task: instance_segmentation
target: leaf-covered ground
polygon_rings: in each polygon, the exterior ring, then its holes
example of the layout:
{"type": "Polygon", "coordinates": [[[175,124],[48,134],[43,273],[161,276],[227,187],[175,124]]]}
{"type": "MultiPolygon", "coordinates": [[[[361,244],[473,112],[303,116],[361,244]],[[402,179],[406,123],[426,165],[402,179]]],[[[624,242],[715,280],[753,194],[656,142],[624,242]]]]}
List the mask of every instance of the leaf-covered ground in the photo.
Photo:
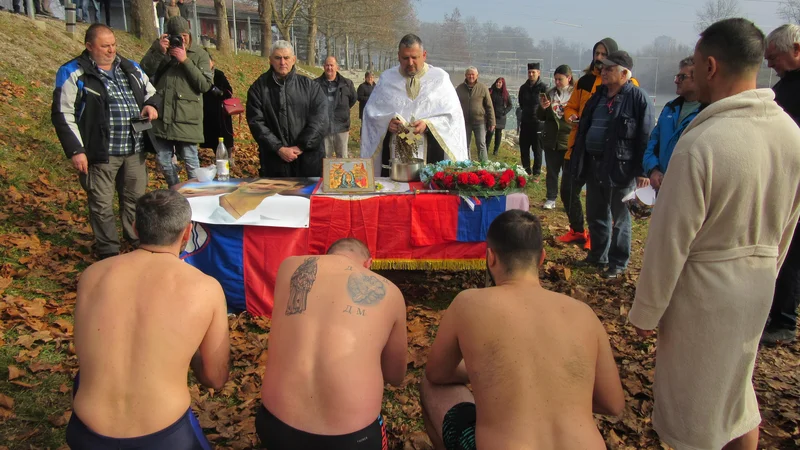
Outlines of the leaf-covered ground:
{"type": "MultiPolygon", "coordinates": [[[[55,139],[48,113],[55,71],[60,63],[81,51],[83,44],[62,34],[63,24],[45,20],[44,29],[34,28],[29,20],[0,11],[0,135],[0,449],[64,448],[64,429],[70,413],[71,378],[77,369],[72,340],[72,311],[78,274],[93,261],[90,251],[92,238],[85,209],[86,197],[55,139]]],[[[655,341],[639,339],[625,320],[632,299],[648,222],[634,222],[634,256],[628,277],[610,282],[601,280],[594,272],[574,268],[573,263],[585,255],[580,248],[556,243],[552,238],[567,229],[564,212],[540,210],[544,194],[543,181],[529,186],[532,209],[543,220],[548,258],[540,276],[545,287],[568,294],[592,306],[609,333],[626,394],[626,409],[621,419],[596,418],[610,449],[662,448],[650,424],[655,341]]],[[[412,272],[388,271],[381,273],[401,287],[408,304],[409,372],[401,388],[387,388],[383,408],[394,449],[429,449],[429,445],[422,427],[418,390],[419,378],[442,312],[459,291],[484,284],[482,272],[412,272]]],[[[218,448],[250,449],[258,443],[254,430],[254,412],[259,400],[261,366],[268,353],[269,320],[242,315],[230,318],[233,361],[232,378],[219,393],[191,384],[193,404],[206,433],[218,448]]],[[[781,449],[800,448],[798,424],[800,345],[761,350],[754,379],[763,417],[760,447],[781,449]]],[[[244,97],[248,85],[267,67],[264,59],[244,55],[237,57],[218,57],[219,66],[227,73],[237,95],[244,97]]],[[[257,167],[257,153],[245,125],[237,127],[238,152],[234,175],[255,175],[257,167]]],[[[140,60],[148,45],[118,32],[119,53],[140,60]]],[[[163,178],[151,169],[150,188],[163,187],[163,178]]],[[[500,159],[511,162],[518,156],[508,147],[502,148],[500,159]]],[[[357,148],[358,132],[352,133],[352,147],[357,148]]],[[[353,130],[358,130],[360,123],[354,118],[353,130]]],[[[209,160],[212,152],[205,150],[202,155],[209,160]]],[[[319,69],[305,68],[317,74],[319,69]]]]}

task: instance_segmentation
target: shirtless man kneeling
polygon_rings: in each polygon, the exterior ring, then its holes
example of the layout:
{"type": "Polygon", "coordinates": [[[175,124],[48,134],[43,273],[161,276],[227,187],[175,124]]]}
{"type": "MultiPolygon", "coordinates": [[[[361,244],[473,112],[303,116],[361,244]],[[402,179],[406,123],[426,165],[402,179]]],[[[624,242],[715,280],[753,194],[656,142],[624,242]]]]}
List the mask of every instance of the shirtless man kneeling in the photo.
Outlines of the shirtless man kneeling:
{"type": "Polygon", "coordinates": [[[256,429],[262,443],[268,450],[301,449],[347,450],[388,449],[388,444],[383,420],[380,414],[385,382],[398,386],[405,377],[407,352],[405,306],[402,294],[394,284],[369,270],[372,260],[366,246],[358,240],[349,238],[336,241],[324,256],[301,256],[288,258],[281,264],[276,281],[275,299],[262,392],[262,405],[256,415],[256,429]]]}
{"type": "Polygon", "coordinates": [[[191,211],[188,201],[176,191],[158,190],[146,194],[137,201],[135,228],[141,243],[138,250],[92,264],[80,277],[74,317],[74,342],[80,369],[74,388],[73,412],[66,433],[66,441],[72,449],[100,450],[120,448],[158,450],[206,450],[211,448],[190,408],[191,397],[187,384],[187,370],[190,366],[200,383],[219,390],[228,379],[229,359],[229,339],[225,297],[219,282],[178,259],[191,234],[191,211]]]}
{"type": "Polygon", "coordinates": [[[592,413],[620,415],[624,407],[624,397],[617,369],[605,330],[589,306],[572,298],[543,289],[539,283],[537,266],[542,262],[541,225],[536,217],[527,212],[512,210],[499,215],[492,223],[487,234],[487,265],[497,287],[464,291],[455,298],[443,317],[429,355],[421,389],[421,397],[426,428],[436,448],[452,450],[471,449],[606,449],[604,442],[595,424],[592,413]]]}

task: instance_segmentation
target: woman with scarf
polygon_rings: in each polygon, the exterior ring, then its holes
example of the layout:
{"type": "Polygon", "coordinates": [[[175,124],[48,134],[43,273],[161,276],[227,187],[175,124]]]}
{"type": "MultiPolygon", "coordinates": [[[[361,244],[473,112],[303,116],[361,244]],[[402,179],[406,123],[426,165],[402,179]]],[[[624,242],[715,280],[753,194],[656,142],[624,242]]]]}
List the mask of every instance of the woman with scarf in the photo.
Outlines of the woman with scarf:
{"type": "Polygon", "coordinates": [[[489,90],[494,109],[495,117],[495,127],[494,131],[487,131],[486,136],[486,148],[488,149],[491,143],[492,135],[494,135],[495,141],[493,155],[497,156],[502,139],[502,132],[506,124],[506,115],[512,108],[511,101],[506,86],[505,78],[499,77],[489,90]]]}
{"type": "Polygon", "coordinates": [[[204,94],[203,102],[204,108],[204,142],[201,147],[215,150],[218,145],[218,139],[221,137],[231,157],[234,144],[233,137],[233,127],[232,118],[224,112],[222,105],[222,101],[232,97],[232,88],[224,73],[217,68],[213,56],[209,55],[211,68],[213,73],[213,81],[212,88],[204,94]]]}
{"type": "MultiPolygon", "coordinates": [[[[565,156],[568,146],[569,137],[572,127],[567,121],[564,112],[566,106],[574,90],[574,82],[571,69],[568,65],[562,65],[556,68],[554,75],[555,86],[539,97],[541,107],[537,111],[538,119],[545,125],[542,134],[542,147],[545,153],[546,171],[546,200],[543,206],[546,209],[551,210],[555,208],[559,189],[559,173],[563,166],[567,172],[568,167],[564,167],[565,156]]],[[[562,185],[562,202],[566,205],[569,199],[562,185]]]]}

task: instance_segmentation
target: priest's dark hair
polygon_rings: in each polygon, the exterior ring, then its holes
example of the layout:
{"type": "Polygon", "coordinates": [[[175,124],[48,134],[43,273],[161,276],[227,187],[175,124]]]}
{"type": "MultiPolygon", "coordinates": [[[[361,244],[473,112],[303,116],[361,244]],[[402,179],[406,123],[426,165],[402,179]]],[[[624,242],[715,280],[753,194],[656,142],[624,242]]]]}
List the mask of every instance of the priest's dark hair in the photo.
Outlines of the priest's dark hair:
{"type": "Polygon", "coordinates": [[[498,215],[489,227],[487,234],[487,248],[492,249],[509,274],[523,270],[537,269],[543,247],[541,223],[537,217],[529,212],[520,210],[509,210],[498,215]]]}
{"type": "Polygon", "coordinates": [[[326,253],[327,255],[336,254],[340,254],[343,252],[350,252],[358,254],[364,257],[365,260],[371,257],[368,247],[361,241],[355,238],[348,237],[350,238],[343,238],[336,241],[329,247],[326,253]]]}
{"type": "Polygon", "coordinates": [[[419,45],[420,49],[424,49],[422,41],[420,37],[412,33],[409,33],[401,38],[398,49],[403,48],[410,48],[415,45],[419,45]]]}
{"type": "Polygon", "coordinates": [[[139,198],[136,204],[135,228],[141,244],[163,246],[174,244],[181,236],[184,230],[191,220],[192,211],[188,200],[177,191],[161,189],[149,192],[139,198]]]}
{"type": "Polygon", "coordinates": [[[706,28],[700,35],[700,39],[697,45],[697,51],[705,57],[713,57],[724,66],[725,70],[732,75],[739,75],[756,71],[761,67],[764,56],[766,46],[764,33],[749,20],[741,18],[732,18],[719,21],[706,28]]]}

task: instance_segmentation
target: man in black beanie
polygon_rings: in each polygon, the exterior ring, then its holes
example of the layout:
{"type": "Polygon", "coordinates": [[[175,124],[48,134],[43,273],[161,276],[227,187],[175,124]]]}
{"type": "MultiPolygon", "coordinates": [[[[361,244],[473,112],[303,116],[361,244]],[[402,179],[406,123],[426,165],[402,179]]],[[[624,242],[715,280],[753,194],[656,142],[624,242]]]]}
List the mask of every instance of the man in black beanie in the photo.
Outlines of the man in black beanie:
{"type": "Polygon", "coordinates": [[[547,91],[547,86],[540,80],[540,62],[528,63],[528,81],[520,87],[518,98],[521,113],[519,142],[522,165],[528,173],[537,176],[541,174],[542,160],[542,151],[540,143],[539,128],[539,121],[536,116],[536,112],[539,106],[539,96],[547,91]],[[534,158],[533,167],[531,167],[530,155],[533,150],[534,158]]]}
{"type": "Polygon", "coordinates": [[[186,168],[188,179],[195,178],[195,171],[199,166],[197,144],[204,141],[203,94],[211,88],[213,77],[208,53],[200,46],[193,46],[191,33],[188,21],[182,17],[171,17],[166,24],[166,33],[154,42],[142,60],[141,65],[162,97],[165,106],[163,112],[153,124],[151,135],[158,162],[169,187],[179,184],[178,168],[173,164],[173,154],[177,153],[182,155],[186,168]]]}

